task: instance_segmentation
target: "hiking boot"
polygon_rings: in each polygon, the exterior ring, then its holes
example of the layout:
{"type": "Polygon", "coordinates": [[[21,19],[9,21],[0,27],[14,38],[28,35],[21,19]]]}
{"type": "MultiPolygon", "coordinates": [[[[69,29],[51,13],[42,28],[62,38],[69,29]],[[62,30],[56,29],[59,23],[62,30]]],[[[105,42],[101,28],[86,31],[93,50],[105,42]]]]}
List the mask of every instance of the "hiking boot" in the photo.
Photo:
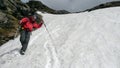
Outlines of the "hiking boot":
{"type": "Polygon", "coordinates": [[[20,54],[23,55],[25,54],[25,51],[21,50],[20,49],[20,54]]]}

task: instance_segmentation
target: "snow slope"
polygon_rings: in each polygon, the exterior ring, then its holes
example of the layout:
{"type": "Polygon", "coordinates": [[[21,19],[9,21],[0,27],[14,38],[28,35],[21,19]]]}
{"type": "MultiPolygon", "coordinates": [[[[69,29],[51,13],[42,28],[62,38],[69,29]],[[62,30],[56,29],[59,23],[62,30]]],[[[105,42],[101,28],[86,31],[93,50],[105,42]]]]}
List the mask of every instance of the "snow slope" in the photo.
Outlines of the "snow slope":
{"type": "Polygon", "coordinates": [[[42,26],[42,28],[32,32],[31,39],[25,56],[18,55],[20,54],[18,52],[21,47],[20,40],[19,42],[19,37],[13,40],[11,40],[7,43],[0,47],[0,68],[120,68],[120,20],[120,7],[114,7],[116,8],[112,8],[102,9],[90,12],[86,12],[75,14],[58,15],[46,14],[42,14],[44,18],[44,20],[46,24],[50,34],[51,34],[52,38],[50,37],[46,30],[44,26],[42,26]]]}

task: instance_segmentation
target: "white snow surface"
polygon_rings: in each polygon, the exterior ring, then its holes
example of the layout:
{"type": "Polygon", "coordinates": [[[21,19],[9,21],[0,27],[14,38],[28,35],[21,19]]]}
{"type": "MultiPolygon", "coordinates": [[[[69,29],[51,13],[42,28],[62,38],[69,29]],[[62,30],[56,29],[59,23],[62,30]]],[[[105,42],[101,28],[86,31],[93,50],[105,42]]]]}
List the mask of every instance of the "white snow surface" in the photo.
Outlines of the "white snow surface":
{"type": "Polygon", "coordinates": [[[109,8],[97,10],[90,12],[77,13],[71,14],[60,15],[46,14],[48,13],[42,14],[43,18],[46,24],[49,34],[46,30],[44,26],[41,28],[35,31],[33,31],[31,37],[29,45],[25,55],[20,55],[19,52],[21,45],[18,36],[17,38],[6,43],[2,46],[0,48],[0,68],[120,68],[120,7],[115,7],[113,8],[109,8]]]}

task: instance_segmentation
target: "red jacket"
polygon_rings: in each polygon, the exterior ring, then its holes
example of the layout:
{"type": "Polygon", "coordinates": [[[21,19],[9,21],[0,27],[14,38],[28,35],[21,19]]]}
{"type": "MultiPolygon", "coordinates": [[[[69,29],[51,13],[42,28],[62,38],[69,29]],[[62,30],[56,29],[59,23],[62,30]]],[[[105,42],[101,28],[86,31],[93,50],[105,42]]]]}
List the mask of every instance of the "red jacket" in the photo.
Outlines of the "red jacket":
{"type": "Polygon", "coordinates": [[[25,31],[26,30],[27,30],[31,32],[33,29],[33,28],[37,28],[36,29],[41,27],[43,23],[43,21],[42,21],[38,24],[32,16],[28,18],[26,17],[22,18],[19,23],[25,31]]]}

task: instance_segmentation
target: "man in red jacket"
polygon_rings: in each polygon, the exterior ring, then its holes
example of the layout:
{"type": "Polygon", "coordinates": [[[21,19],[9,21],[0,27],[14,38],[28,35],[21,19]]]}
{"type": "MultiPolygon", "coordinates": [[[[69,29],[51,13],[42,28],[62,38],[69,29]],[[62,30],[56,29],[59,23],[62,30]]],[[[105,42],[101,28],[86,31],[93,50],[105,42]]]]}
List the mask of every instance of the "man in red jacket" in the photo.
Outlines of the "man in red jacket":
{"type": "Polygon", "coordinates": [[[20,40],[22,47],[20,51],[20,54],[23,55],[24,55],[28,45],[30,37],[30,35],[34,28],[35,29],[40,28],[42,26],[43,22],[43,20],[40,20],[42,21],[38,24],[36,21],[36,17],[33,15],[32,14],[28,15],[28,16],[21,19],[19,23],[21,25],[20,36],[20,40]]]}

